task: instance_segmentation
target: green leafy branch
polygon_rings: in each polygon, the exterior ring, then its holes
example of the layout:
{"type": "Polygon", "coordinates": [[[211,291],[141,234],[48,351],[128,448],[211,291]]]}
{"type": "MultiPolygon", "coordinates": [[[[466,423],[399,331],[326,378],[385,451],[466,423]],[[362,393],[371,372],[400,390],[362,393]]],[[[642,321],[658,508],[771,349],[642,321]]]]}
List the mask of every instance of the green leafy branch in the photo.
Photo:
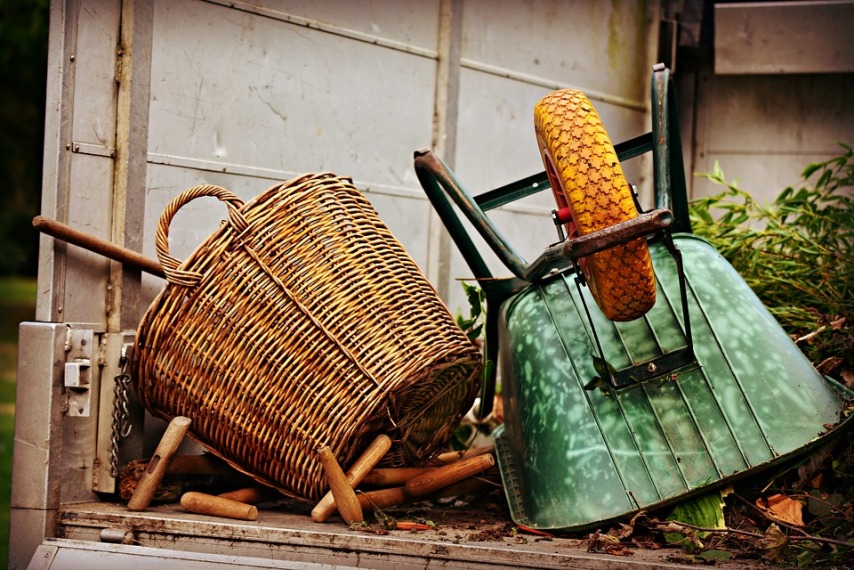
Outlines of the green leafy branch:
{"type": "Polygon", "coordinates": [[[461,283],[470,307],[469,312],[469,316],[465,317],[459,313],[456,316],[456,322],[465,333],[470,340],[474,341],[482,336],[484,327],[486,297],[484,291],[479,287],[467,283],[464,281],[461,283]]]}
{"type": "MultiPolygon", "coordinates": [[[[844,152],[830,160],[809,164],[802,172],[803,185],[798,188],[788,187],[770,204],[762,205],[739,187],[737,180],[728,181],[717,162],[711,172],[699,174],[726,189],[721,193],[693,201],[690,208],[691,223],[696,234],[709,240],[734,267],[782,325],[791,334],[804,334],[830,324],[837,330],[847,320],[849,325],[854,307],[854,197],[854,152],[850,146],[839,143],[844,152]]],[[[845,352],[850,361],[851,340],[836,339],[837,346],[828,348],[833,353],[845,352]]]]}

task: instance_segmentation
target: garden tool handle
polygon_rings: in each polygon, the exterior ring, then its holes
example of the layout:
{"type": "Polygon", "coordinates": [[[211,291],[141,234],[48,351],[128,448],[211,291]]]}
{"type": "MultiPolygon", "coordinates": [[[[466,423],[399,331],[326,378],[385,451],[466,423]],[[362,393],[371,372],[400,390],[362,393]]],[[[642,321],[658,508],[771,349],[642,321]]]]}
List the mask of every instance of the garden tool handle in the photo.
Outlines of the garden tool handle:
{"type": "Polygon", "coordinates": [[[496,463],[492,454],[486,454],[463,459],[416,476],[406,482],[405,489],[408,494],[414,497],[423,496],[478,474],[490,468],[496,463]]]}
{"type": "Polygon", "coordinates": [[[324,446],[317,451],[331,492],[340,515],[348,525],[364,521],[363,512],[353,487],[328,446],[324,446]]]}
{"type": "Polygon", "coordinates": [[[368,485],[385,487],[403,484],[410,479],[436,468],[437,467],[399,467],[395,468],[382,468],[372,469],[365,477],[362,481],[363,484],[368,485]]]}
{"type": "Polygon", "coordinates": [[[170,255],[168,238],[169,228],[174,217],[181,208],[193,200],[203,197],[214,197],[228,205],[228,222],[238,230],[244,229],[248,224],[240,213],[243,203],[237,196],[224,188],[212,185],[198,185],[183,192],[171,200],[162,213],[159,219],[155,234],[155,247],[157,256],[163,268],[167,281],[171,284],[191,287],[197,284],[201,278],[201,274],[194,272],[179,269],[181,262],[170,255]]]}
{"type": "Polygon", "coordinates": [[[144,511],[150,503],[158,486],[162,480],[169,466],[189,428],[191,423],[189,418],[181,416],[176,416],[169,423],[156,449],[128,503],[127,508],[131,511],[144,511]]]}
{"type": "MultiPolygon", "coordinates": [[[[393,444],[391,438],[384,433],[375,438],[372,442],[352,465],[345,475],[351,488],[355,488],[385,455],[393,444]]],[[[325,522],[336,509],[336,499],[330,490],[313,509],[311,513],[312,519],[316,522],[325,522]]]]}
{"type": "MultiPolygon", "coordinates": [[[[470,223],[474,226],[503,263],[521,280],[526,264],[487,217],[484,210],[459,182],[447,166],[429,149],[420,149],[414,152],[414,167],[420,183],[435,210],[476,278],[486,294],[487,305],[486,318],[486,360],[495,363],[498,359],[498,310],[502,302],[511,296],[522,281],[506,279],[495,279],[452,205],[451,201],[462,211],[470,223]]],[[[481,393],[481,403],[476,414],[480,420],[489,416],[493,406],[496,367],[492,365],[484,376],[481,393]]]]}
{"type": "Polygon", "coordinates": [[[673,221],[673,215],[669,210],[659,209],[638,215],[636,218],[572,239],[568,239],[550,247],[526,268],[524,276],[526,281],[535,282],[541,279],[555,269],[559,269],[566,266],[567,261],[573,261],[628,242],[635,239],[669,228],[673,221]]]}
{"type": "Polygon", "coordinates": [[[253,505],[231,499],[200,492],[187,492],[182,495],[180,502],[183,509],[193,513],[249,521],[257,520],[259,510],[253,505]]]}
{"type": "Polygon", "coordinates": [[[34,228],[40,232],[74,245],[88,250],[113,260],[133,267],[159,277],[166,277],[162,267],[157,261],[132,250],[116,245],[110,242],[78,230],[70,226],[43,216],[36,216],[32,222],[34,228]]]}

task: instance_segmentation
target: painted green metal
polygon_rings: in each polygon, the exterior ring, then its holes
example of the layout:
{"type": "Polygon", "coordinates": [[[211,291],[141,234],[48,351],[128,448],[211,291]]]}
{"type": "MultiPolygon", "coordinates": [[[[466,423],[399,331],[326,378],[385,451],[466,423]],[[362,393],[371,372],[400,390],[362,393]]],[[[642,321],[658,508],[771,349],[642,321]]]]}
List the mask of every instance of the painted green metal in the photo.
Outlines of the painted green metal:
{"type": "MultiPolygon", "coordinates": [[[[505,302],[501,311],[499,373],[503,381],[505,423],[495,434],[499,463],[513,518],[517,523],[544,529],[578,529],[665,503],[760,468],[809,444],[839,420],[843,401],[821,377],[731,266],[707,242],[686,233],[673,236],[685,262],[696,362],[675,372],[620,391],[605,389],[584,390],[584,386],[601,375],[593,359],[597,353],[572,272],[529,287],[505,302]]],[[[659,287],[656,305],[644,318],[626,323],[609,322],[599,311],[591,311],[609,365],[619,369],[685,346],[679,291],[673,259],[660,242],[650,248],[659,287]]]]}
{"type": "MultiPolygon", "coordinates": [[[[653,131],[615,146],[621,161],[652,151],[657,226],[649,243],[658,286],[656,305],[642,318],[626,323],[613,323],[600,313],[585,287],[579,285],[573,266],[569,241],[548,249],[537,259],[528,264],[503,237],[484,212],[549,188],[544,172],[472,198],[442,161],[427,150],[415,152],[415,170],[427,195],[486,294],[486,359],[499,364],[506,422],[494,433],[498,460],[513,520],[534,528],[579,530],[641,510],[660,506],[786,460],[850,426],[852,419],[840,422],[845,400],[853,394],[821,377],[733,268],[706,242],[691,234],[675,97],[668,69],[655,68],[652,85],[653,131]],[[515,277],[495,280],[456,213],[455,205],[515,277]],[[686,295],[681,295],[677,260],[682,259],[686,295]],[[632,381],[619,389],[614,387],[615,372],[632,381]],[[678,368],[663,373],[661,365],[678,361],[678,368]],[[825,426],[842,422],[828,434],[825,426]]],[[[495,367],[489,367],[482,388],[480,418],[490,414],[496,380],[495,367]]]]}
{"type": "Polygon", "coordinates": [[[672,232],[691,232],[688,203],[681,143],[681,134],[675,89],[670,77],[670,71],[662,66],[656,66],[652,81],[652,105],[653,115],[651,151],[653,155],[655,190],[655,207],[672,210],[675,220],[672,232]]]}

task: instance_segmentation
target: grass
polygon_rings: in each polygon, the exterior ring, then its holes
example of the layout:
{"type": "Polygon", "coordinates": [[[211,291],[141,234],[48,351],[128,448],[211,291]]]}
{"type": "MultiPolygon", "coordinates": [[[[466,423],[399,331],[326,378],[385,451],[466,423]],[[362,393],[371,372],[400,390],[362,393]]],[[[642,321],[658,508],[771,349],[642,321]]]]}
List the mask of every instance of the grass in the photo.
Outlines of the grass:
{"type": "Polygon", "coordinates": [[[33,320],[35,312],[36,284],[34,279],[12,278],[1,278],[0,283],[0,568],[5,568],[8,562],[10,501],[16,378],[16,365],[18,334],[18,326],[21,321],[33,320]]]}

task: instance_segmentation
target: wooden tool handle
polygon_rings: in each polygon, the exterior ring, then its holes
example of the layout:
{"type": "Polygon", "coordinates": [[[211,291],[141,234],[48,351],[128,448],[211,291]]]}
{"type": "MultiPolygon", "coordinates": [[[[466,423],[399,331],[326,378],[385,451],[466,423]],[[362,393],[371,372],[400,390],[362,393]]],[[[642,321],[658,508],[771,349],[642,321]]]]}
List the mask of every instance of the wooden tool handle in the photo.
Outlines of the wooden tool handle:
{"type": "Polygon", "coordinates": [[[402,505],[411,500],[411,498],[405,491],[404,486],[394,487],[361,493],[356,494],[362,510],[368,510],[372,511],[389,507],[402,505]]]}
{"type": "Polygon", "coordinates": [[[363,510],[369,511],[403,505],[410,502],[428,499],[432,500],[482,492],[489,484],[477,478],[471,477],[439,489],[424,496],[414,497],[407,493],[405,486],[392,487],[368,492],[358,493],[357,497],[363,510]]]}
{"type": "MultiPolygon", "coordinates": [[[[362,454],[351,466],[346,475],[351,488],[355,488],[391,448],[392,441],[387,435],[379,435],[366,449],[362,454]]],[[[330,490],[312,510],[311,517],[316,522],[325,522],[336,509],[336,500],[330,490]]]]}
{"type": "Polygon", "coordinates": [[[371,470],[363,479],[361,482],[367,485],[382,486],[392,486],[405,484],[408,480],[436,468],[434,467],[402,467],[400,468],[380,468],[371,470]]]}
{"type": "Polygon", "coordinates": [[[494,452],[494,446],[484,446],[482,447],[472,447],[468,449],[459,451],[451,451],[439,454],[435,459],[438,464],[447,464],[458,461],[458,460],[494,452]]]}
{"type": "Polygon", "coordinates": [[[132,250],[125,248],[83,232],[57,221],[41,216],[36,216],[32,222],[34,228],[41,232],[108,258],[134,267],[160,277],[166,277],[163,269],[159,262],[132,250]]]}
{"type": "Polygon", "coordinates": [[[204,493],[196,492],[187,492],[181,496],[181,506],[186,510],[194,513],[243,520],[257,520],[258,515],[258,511],[257,507],[237,501],[204,493]]]}
{"type": "Polygon", "coordinates": [[[362,510],[353,488],[350,482],[338,463],[329,447],[325,446],[317,450],[336,506],[341,517],[349,524],[364,521],[362,510]]]}
{"type": "Polygon", "coordinates": [[[406,492],[413,497],[422,496],[482,472],[495,464],[494,457],[490,454],[484,454],[464,459],[432,470],[411,479],[405,485],[406,492]]]}
{"type": "Polygon", "coordinates": [[[228,492],[220,493],[217,497],[248,504],[255,504],[267,501],[273,499],[278,495],[275,490],[270,488],[250,487],[234,490],[228,492]]]}
{"type": "Polygon", "coordinates": [[[128,503],[128,509],[132,511],[142,511],[148,507],[157,488],[168,468],[172,458],[175,454],[188,430],[191,422],[189,418],[179,416],[172,419],[168,425],[148,465],[128,503]]]}

